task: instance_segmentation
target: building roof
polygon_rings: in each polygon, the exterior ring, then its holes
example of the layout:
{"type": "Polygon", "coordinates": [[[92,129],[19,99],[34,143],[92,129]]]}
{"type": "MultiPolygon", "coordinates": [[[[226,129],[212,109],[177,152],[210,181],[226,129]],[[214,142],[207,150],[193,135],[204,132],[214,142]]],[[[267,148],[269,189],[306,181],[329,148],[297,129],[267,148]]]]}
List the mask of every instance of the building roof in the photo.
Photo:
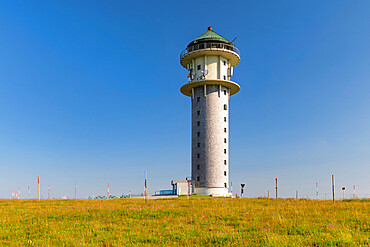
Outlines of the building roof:
{"type": "MultiPolygon", "coordinates": [[[[175,184],[188,183],[188,180],[172,180],[171,183],[173,186],[175,184]]],[[[190,183],[190,180],[189,181],[190,183]]]]}
{"type": "Polygon", "coordinates": [[[212,30],[212,27],[208,27],[208,30],[203,34],[190,43],[189,46],[195,44],[195,43],[208,42],[220,42],[227,43],[231,44],[231,42],[225,38],[218,34],[212,30]]]}

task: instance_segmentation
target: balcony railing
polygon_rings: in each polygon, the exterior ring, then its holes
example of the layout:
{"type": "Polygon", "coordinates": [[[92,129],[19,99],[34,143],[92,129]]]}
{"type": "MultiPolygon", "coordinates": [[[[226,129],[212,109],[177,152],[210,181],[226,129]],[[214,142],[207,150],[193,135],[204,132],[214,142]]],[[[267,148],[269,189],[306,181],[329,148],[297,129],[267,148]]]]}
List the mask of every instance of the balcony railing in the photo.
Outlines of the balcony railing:
{"type": "Polygon", "coordinates": [[[234,46],[230,44],[220,43],[201,43],[199,44],[195,44],[186,48],[185,50],[181,52],[180,57],[180,59],[187,54],[193,52],[193,51],[209,49],[210,50],[217,50],[222,49],[234,52],[239,56],[240,56],[240,51],[234,46]]]}

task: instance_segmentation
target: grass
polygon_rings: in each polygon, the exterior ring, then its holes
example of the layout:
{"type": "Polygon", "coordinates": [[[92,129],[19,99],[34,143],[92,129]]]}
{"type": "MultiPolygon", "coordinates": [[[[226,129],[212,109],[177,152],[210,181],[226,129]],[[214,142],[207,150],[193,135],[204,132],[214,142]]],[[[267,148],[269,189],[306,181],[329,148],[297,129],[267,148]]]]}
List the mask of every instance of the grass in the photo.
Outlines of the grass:
{"type": "Polygon", "coordinates": [[[282,199],[275,200],[261,199],[241,199],[194,197],[187,201],[185,197],[177,199],[149,200],[146,204],[143,199],[78,200],[0,200],[0,245],[5,246],[125,246],[129,245],[192,246],[346,246],[370,246],[370,200],[355,200],[339,201],[334,205],[329,201],[282,199]]]}

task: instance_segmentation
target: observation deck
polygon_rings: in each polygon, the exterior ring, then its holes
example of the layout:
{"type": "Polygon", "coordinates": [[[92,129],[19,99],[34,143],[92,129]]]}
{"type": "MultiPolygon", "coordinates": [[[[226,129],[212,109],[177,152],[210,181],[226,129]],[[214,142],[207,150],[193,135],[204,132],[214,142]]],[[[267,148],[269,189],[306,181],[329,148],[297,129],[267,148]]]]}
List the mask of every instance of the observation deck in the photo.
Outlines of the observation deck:
{"type": "Polygon", "coordinates": [[[182,93],[187,96],[191,97],[192,93],[192,88],[193,88],[205,85],[219,85],[227,87],[230,91],[230,95],[234,95],[235,94],[240,90],[240,86],[235,82],[231,81],[216,79],[208,79],[204,80],[201,80],[187,83],[183,85],[180,89],[181,93],[182,93]]]}
{"type": "Polygon", "coordinates": [[[198,57],[202,55],[221,55],[230,61],[231,66],[234,67],[240,62],[240,51],[234,45],[222,42],[201,42],[203,43],[191,44],[185,49],[181,52],[180,57],[180,62],[183,67],[187,69],[187,65],[193,60],[191,59],[198,57]]]}

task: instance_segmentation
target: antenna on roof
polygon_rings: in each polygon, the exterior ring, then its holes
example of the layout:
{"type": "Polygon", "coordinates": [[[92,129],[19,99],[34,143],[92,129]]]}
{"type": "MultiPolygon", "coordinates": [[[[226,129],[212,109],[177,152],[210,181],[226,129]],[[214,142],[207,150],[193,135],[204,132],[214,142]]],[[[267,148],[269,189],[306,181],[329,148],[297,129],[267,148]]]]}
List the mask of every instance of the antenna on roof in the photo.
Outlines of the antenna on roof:
{"type": "Polygon", "coordinates": [[[236,37],[230,42],[232,43],[238,38],[236,37]]]}

